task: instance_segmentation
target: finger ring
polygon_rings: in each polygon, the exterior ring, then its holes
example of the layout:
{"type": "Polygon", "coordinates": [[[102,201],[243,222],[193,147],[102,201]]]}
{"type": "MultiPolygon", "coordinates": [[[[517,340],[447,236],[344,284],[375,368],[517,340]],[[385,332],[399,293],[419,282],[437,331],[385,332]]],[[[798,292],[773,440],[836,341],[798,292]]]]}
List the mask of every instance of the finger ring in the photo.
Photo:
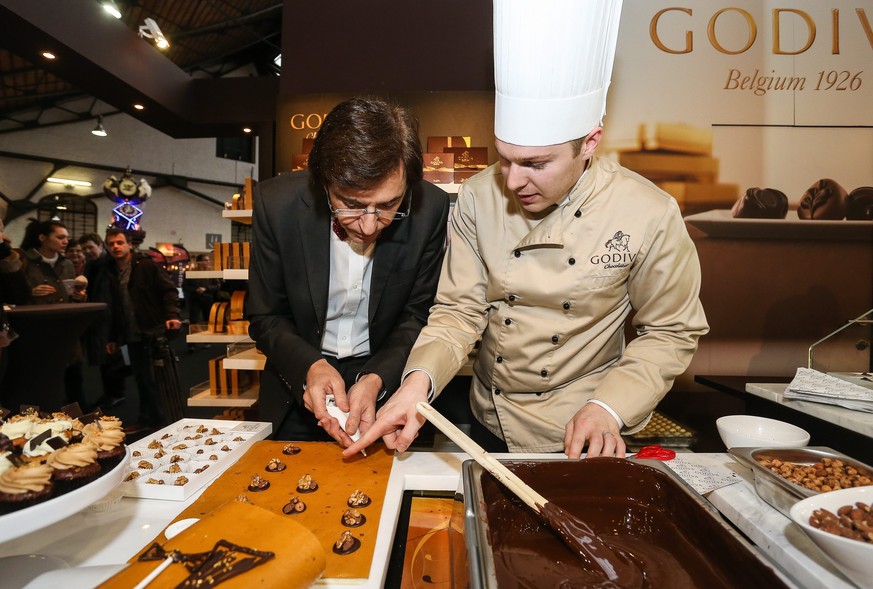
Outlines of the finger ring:
{"type": "Polygon", "coordinates": [[[603,433],[602,431],[602,435],[606,436],[607,435],[613,435],[612,432],[608,431],[604,431],[603,433]]]}

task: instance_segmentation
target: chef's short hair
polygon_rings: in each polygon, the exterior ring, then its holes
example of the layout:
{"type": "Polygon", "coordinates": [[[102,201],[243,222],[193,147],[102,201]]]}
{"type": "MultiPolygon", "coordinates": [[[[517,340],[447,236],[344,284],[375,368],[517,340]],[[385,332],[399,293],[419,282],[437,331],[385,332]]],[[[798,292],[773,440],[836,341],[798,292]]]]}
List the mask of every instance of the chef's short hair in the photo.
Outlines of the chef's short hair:
{"type": "Polygon", "coordinates": [[[365,190],[373,188],[380,183],[401,164],[405,170],[406,180],[409,185],[422,179],[422,151],[418,133],[418,121],[409,110],[380,98],[356,97],[340,103],[325,118],[313,144],[308,161],[308,167],[315,183],[323,187],[332,186],[365,190]]]}

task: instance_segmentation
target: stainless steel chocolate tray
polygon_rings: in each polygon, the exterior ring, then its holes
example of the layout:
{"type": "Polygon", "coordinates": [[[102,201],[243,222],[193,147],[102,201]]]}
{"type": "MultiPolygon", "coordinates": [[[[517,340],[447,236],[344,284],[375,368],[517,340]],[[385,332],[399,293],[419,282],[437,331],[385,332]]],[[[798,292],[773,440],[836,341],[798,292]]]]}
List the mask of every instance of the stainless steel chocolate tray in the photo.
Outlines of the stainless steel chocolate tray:
{"type": "Polygon", "coordinates": [[[873,468],[859,461],[827,447],[779,448],[770,448],[736,447],[728,451],[753,471],[756,492],[764,500],[788,518],[790,509],[796,502],[818,494],[817,491],[792,483],[778,474],[773,472],[758,462],[759,458],[777,459],[803,466],[815,464],[825,458],[838,459],[848,466],[854,467],[862,475],[873,477],[873,468]]]}
{"type": "MultiPolygon", "coordinates": [[[[507,466],[549,500],[587,522],[598,536],[643,563],[640,567],[650,586],[755,587],[796,587],[789,579],[725,521],[710,503],[661,462],[645,460],[636,461],[608,458],[595,458],[579,461],[557,460],[506,460],[507,466]]],[[[502,580],[518,588],[552,586],[555,579],[589,575],[582,560],[564,547],[558,537],[533,515],[532,511],[514,497],[476,463],[467,460],[462,469],[465,509],[465,533],[470,564],[470,581],[472,589],[497,589],[502,580]]]]}

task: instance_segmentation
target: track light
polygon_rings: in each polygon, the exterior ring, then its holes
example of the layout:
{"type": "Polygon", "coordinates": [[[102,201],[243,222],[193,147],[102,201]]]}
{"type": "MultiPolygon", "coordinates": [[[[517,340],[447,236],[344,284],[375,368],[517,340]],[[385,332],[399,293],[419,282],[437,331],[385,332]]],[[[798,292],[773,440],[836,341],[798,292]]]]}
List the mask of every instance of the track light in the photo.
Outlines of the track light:
{"type": "Polygon", "coordinates": [[[102,119],[102,115],[98,115],[98,121],[97,126],[90,132],[97,136],[104,137],[108,135],[103,125],[102,119]]]}
{"type": "Polygon", "coordinates": [[[105,0],[102,2],[102,6],[105,12],[106,12],[115,18],[120,19],[122,15],[120,11],[117,6],[113,0],[105,0]]]}
{"type": "Polygon", "coordinates": [[[167,49],[170,45],[157,23],[152,18],[145,18],[144,23],[146,24],[139,26],[139,35],[146,38],[153,39],[156,45],[159,49],[167,49]]]}
{"type": "Polygon", "coordinates": [[[67,187],[89,187],[92,185],[91,182],[70,179],[58,177],[48,177],[45,181],[52,183],[56,183],[61,184],[67,187]]]}

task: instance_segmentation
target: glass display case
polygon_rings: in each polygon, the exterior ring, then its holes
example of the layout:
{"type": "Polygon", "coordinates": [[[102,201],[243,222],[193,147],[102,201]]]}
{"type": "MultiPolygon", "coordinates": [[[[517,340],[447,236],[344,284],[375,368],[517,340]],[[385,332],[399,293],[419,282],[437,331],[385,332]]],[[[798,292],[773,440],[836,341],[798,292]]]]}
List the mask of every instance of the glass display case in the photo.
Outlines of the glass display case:
{"type": "Polygon", "coordinates": [[[868,388],[873,388],[873,355],[871,355],[871,341],[873,341],[873,309],[856,318],[849,321],[840,328],[811,345],[808,352],[808,368],[833,375],[868,388]]]}

